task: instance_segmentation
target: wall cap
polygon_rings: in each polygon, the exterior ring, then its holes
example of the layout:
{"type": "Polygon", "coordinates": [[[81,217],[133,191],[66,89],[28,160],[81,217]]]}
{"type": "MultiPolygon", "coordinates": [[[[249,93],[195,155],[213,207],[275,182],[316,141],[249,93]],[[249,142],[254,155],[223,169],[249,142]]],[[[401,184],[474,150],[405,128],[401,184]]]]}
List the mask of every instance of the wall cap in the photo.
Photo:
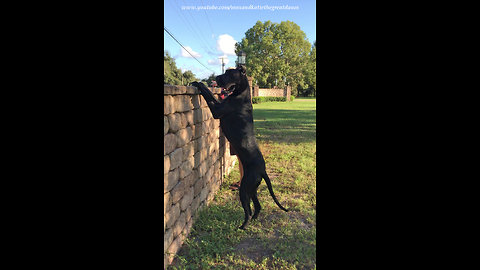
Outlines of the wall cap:
{"type": "MultiPolygon", "coordinates": [[[[198,95],[201,93],[200,92],[196,87],[192,86],[188,86],[168,85],[164,85],[164,95],[190,95],[195,94],[193,95],[198,95]]],[[[210,90],[215,94],[220,94],[221,92],[221,88],[215,88],[209,87],[210,90]]]]}

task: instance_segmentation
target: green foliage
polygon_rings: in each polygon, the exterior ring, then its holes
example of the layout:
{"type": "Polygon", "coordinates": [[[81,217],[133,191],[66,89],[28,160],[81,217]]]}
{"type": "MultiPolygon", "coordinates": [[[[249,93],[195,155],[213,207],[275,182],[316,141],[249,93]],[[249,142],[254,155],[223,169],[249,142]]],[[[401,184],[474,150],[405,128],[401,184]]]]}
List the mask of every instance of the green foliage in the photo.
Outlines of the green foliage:
{"type": "Polygon", "coordinates": [[[215,73],[213,73],[206,79],[203,80],[207,82],[207,86],[211,86],[212,81],[215,81],[216,76],[215,73]]]}
{"type": "Polygon", "coordinates": [[[312,51],[316,46],[316,41],[312,46],[299,26],[293,22],[289,21],[284,21],[280,23],[273,23],[269,21],[263,22],[257,21],[257,23],[245,33],[245,37],[240,42],[236,44],[236,52],[243,50],[247,55],[246,63],[247,67],[247,74],[253,77],[261,88],[271,88],[275,85],[282,89],[287,84],[292,87],[292,95],[298,95],[298,89],[316,88],[315,77],[314,75],[316,71],[314,68],[316,59],[313,55],[312,51]]]}
{"type": "Polygon", "coordinates": [[[183,76],[184,80],[183,81],[183,85],[190,85],[188,84],[195,81],[199,81],[198,80],[193,73],[189,70],[188,70],[184,72],[182,76],[183,76]]]}
{"type": "Polygon", "coordinates": [[[257,104],[265,102],[286,102],[286,97],[275,97],[267,96],[264,96],[260,97],[252,97],[252,102],[253,104],[257,104]]]}
{"type": "Polygon", "coordinates": [[[182,73],[180,69],[178,69],[175,63],[175,60],[170,55],[167,50],[164,53],[164,84],[177,85],[181,85],[181,77],[182,73]]]}
{"type": "MultiPolygon", "coordinates": [[[[286,102],[286,97],[275,97],[267,96],[263,96],[261,97],[252,97],[252,104],[257,104],[267,102],[286,102]]],[[[292,95],[290,98],[290,101],[294,101],[295,99],[296,98],[292,95]]]]}
{"type": "Polygon", "coordinates": [[[188,70],[183,73],[176,65],[175,60],[166,50],[164,53],[164,84],[177,85],[187,85],[191,82],[198,81],[192,71],[188,70]]]}
{"type": "Polygon", "coordinates": [[[304,67],[303,72],[305,76],[305,82],[304,87],[299,88],[298,91],[298,95],[306,97],[311,96],[316,96],[316,41],[315,41],[313,46],[312,47],[308,57],[309,59],[304,67]]]}

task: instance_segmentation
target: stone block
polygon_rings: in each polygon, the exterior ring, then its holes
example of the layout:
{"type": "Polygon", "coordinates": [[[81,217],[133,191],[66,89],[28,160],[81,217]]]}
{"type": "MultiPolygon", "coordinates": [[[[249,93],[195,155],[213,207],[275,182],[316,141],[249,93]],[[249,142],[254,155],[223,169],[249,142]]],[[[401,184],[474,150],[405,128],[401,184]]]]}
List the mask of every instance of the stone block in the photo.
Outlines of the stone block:
{"type": "Polygon", "coordinates": [[[164,116],[164,137],[168,132],[169,128],[169,124],[168,117],[166,116],[164,116]]]}
{"type": "Polygon", "coordinates": [[[180,129],[182,129],[186,127],[187,127],[188,124],[185,113],[180,113],[180,129]]]}
{"type": "Polygon", "coordinates": [[[186,88],[185,86],[167,85],[169,86],[164,85],[164,95],[174,95],[185,94],[186,92],[186,88]]]}
{"type": "Polygon", "coordinates": [[[194,108],[196,109],[200,108],[201,104],[201,99],[202,99],[204,98],[199,95],[196,95],[192,96],[192,103],[194,108]]]}
{"type": "Polygon", "coordinates": [[[200,151],[194,154],[194,168],[199,168],[197,167],[201,164],[202,160],[201,158],[202,156],[201,151],[200,151]]]}
{"type": "Polygon", "coordinates": [[[203,112],[201,108],[199,108],[194,110],[193,111],[193,116],[194,122],[195,124],[199,123],[203,121],[203,112]]]}
{"type": "Polygon", "coordinates": [[[207,183],[210,183],[212,179],[213,174],[214,170],[213,172],[213,167],[210,167],[205,174],[205,177],[204,178],[206,179],[207,183]]]}
{"type": "Polygon", "coordinates": [[[184,196],[185,192],[185,182],[183,181],[179,181],[175,187],[170,191],[172,198],[172,203],[175,204],[184,196]]]}
{"type": "Polygon", "coordinates": [[[167,174],[169,172],[170,168],[170,159],[168,155],[165,155],[164,158],[164,174],[167,174]]]}
{"type": "Polygon", "coordinates": [[[176,221],[180,215],[180,204],[177,203],[177,204],[172,205],[171,209],[167,212],[165,216],[166,222],[166,229],[171,228],[176,221]]]}
{"type": "Polygon", "coordinates": [[[168,114],[169,126],[169,131],[173,133],[174,133],[181,129],[183,125],[184,124],[186,123],[186,119],[185,118],[185,123],[182,123],[182,114],[178,113],[168,114]]]}
{"type": "Polygon", "coordinates": [[[192,86],[187,86],[186,89],[186,94],[200,94],[200,92],[196,87],[192,86]]]}
{"type": "Polygon", "coordinates": [[[206,134],[210,133],[210,129],[208,120],[202,122],[201,133],[202,136],[206,134]]]}
{"type": "Polygon", "coordinates": [[[193,105],[191,101],[191,97],[188,95],[178,95],[174,97],[175,112],[183,112],[190,111],[192,108],[193,110],[193,105]]]}
{"type": "Polygon", "coordinates": [[[200,137],[203,133],[202,124],[200,123],[198,123],[193,126],[192,127],[193,138],[196,139],[200,137]]]}
{"type": "Polygon", "coordinates": [[[205,121],[213,118],[213,117],[209,108],[208,107],[206,108],[201,108],[202,112],[202,120],[205,121]]]}
{"type": "Polygon", "coordinates": [[[194,124],[193,110],[192,112],[191,110],[184,113],[187,123],[187,126],[193,126],[194,124]]]}
{"type": "Polygon", "coordinates": [[[186,220],[186,213],[182,211],[179,217],[175,223],[172,228],[173,230],[173,236],[175,237],[179,235],[183,230],[185,227],[187,221],[186,220]]]}
{"type": "Polygon", "coordinates": [[[192,131],[193,130],[189,127],[181,129],[176,133],[177,137],[177,147],[181,147],[185,145],[191,141],[191,140],[193,136],[192,131]]]}
{"type": "Polygon", "coordinates": [[[172,170],[178,167],[179,167],[183,160],[183,150],[182,148],[178,148],[171,153],[170,154],[170,170],[172,170]]]}
{"type": "Polygon", "coordinates": [[[200,99],[200,105],[201,109],[202,107],[204,108],[208,108],[208,105],[203,97],[204,96],[199,95],[200,99]]]}
{"type": "Polygon", "coordinates": [[[170,133],[164,136],[164,155],[170,154],[172,151],[176,149],[177,139],[175,134],[170,133]]]}
{"type": "Polygon", "coordinates": [[[184,178],[180,180],[184,182],[185,182],[186,187],[194,186],[193,185],[197,177],[198,174],[196,170],[192,170],[190,174],[189,174],[184,178]]]}
{"type": "MultiPolygon", "coordinates": [[[[191,219],[193,214],[193,212],[190,204],[190,208],[189,206],[185,211],[186,222],[188,223],[191,219]]],[[[186,232],[188,234],[189,232],[190,231],[186,232]]],[[[193,205],[193,201],[192,199],[192,203],[193,205]]],[[[184,231],[186,229],[185,227],[184,231]]]]}
{"type": "Polygon", "coordinates": [[[164,234],[164,253],[166,253],[174,238],[173,237],[173,229],[167,229],[164,234]]]}
{"type": "Polygon", "coordinates": [[[176,254],[180,248],[182,244],[181,238],[177,236],[172,242],[168,248],[167,250],[167,254],[168,252],[170,257],[171,256],[173,261],[174,254],[176,254]]]}
{"type": "Polygon", "coordinates": [[[174,170],[169,172],[167,176],[167,177],[164,178],[164,193],[168,192],[178,183],[179,179],[179,170],[177,169],[174,170]]]}
{"type": "Polygon", "coordinates": [[[194,191],[193,187],[191,187],[187,189],[183,197],[180,201],[180,207],[183,212],[184,210],[190,205],[193,200],[194,194],[193,196],[194,191]]]}
{"type": "Polygon", "coordinates": [[[194,156],[194,151],[195,145],[193,141],[191,141],[186,144],[186,145],[182,147],[183,151],[183,160],[186,160],[194,156]]]}
{"type": "Polygon", "coordinates": [[[174,101],[173,97],[169,95],[165,95],[164,98],[164,115],[168,115],[173,113],[175,109],[174,106],[174,101]]]}
{"type": "Polygon", "coordinates": [[[208,156],[211,156],[214,151],[216,148],[216,146],[214,142],[210,142],[212,143],[208,144],[208,152],[207,150],[208,156]]]}
{"type": "Polygon", "coordinates": [[[164,215],[169,211],[172,203],[171,197],[171,193],[169,192],[165,193],[164,194],[164,215]]]}
{"type": "Polygon", "coordinates": [[[197,169],[200,177],[202,177],[206,174],[207,170],[207,160],[204,161],[199,165],[197,169]]]}
{"type": "Polygon", "coordinates": [[[202,177],[198,179],[197,179],[194,184],[194,196],[198,196],[200,193],[205,183],[204,179],[206,179],[202,177]]]}
{"type": "Polygon", "coordinates": [[[200,196],[200,202],[206,201],[204,200],[206,199],[209,192],[208,188],[204,188],[200,193],[199,198],[200,196]]]}
{"type": "Polygon", "coordinates": [[[204,149],[206,146],[206,137],[204,137],[202,136],[195,140],[196,146],[195,144],[195,148],[200,150],[200,151],[204,149]]]}
{"type": "Polygon", "coordinates": [[[184,229],[184,230],[187,235],[190,234],[191,230],[193,226],[193,219],[191,218],[189,219],[187,215],[187,223],[184,229]]]}
{"type": "MultiPolygon", "coordinates": [[[[200,196],[195,196],[193,200],[189,209],[192,209],[193,212],[194,213],[196,213],[200,203],[200,196]]],[[[192,220],[193,218],[193,216],[194,214],[192,216],[192,220]]]]}
{"type": "Polygon", "coordinates": [[[181,179],[187,176],[192,172],[194,164],[194,158],[195,157],[191,156],[185,160],[184,161],[180,166],[181,171],[180,172],[180,179],[181,179]]]}

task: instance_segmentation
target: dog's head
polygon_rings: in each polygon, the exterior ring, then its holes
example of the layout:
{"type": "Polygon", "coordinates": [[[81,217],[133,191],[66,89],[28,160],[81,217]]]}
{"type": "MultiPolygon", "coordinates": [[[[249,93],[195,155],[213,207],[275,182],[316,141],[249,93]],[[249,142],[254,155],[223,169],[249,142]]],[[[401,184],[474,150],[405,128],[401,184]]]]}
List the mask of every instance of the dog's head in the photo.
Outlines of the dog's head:
{"type": "Polygon", "coordinates": [[[229,69],[223,74],[216,77],[216,81],[219,87],[223,88],[228,92],[230,92],[236,90],[241,91],[242,89],[246,87],[235,87],[237,86],[241,86],[246,83],[248,85],[248,81],[246,77],[246,68],[242,65],[238,66],[240,67],[229,69]]]}

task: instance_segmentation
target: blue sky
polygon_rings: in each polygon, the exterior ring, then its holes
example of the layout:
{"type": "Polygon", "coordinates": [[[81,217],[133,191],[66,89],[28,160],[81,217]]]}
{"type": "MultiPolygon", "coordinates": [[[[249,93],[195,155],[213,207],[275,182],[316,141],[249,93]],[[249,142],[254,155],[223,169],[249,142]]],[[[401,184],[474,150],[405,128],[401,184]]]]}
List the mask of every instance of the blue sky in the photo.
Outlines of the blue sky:
{"type": "Polygon", "coordinates": [[[258,21],[264,22],[269,20],[276,23],[287,20],[295,22],[305,32],[310,44],[316,40],[316,4],[314,0],[164,0],[164,25],[176,39],[192,53],[200,62],[211,70],[206,69],[181,48],[179,44],[174,41],[172,37],[164,31],[164,47],[175,59],[177,66],[183,70],[190,70],[200,79],[206,78],[214,71],[216,75],[221,74],[221,62],[220,57],[228,58],[225,68],[235,65],[236,56],[232,53],[232,44],[236,41],[240,41],[245,36],[245,32],[258,21]],[[271,9],[277,6],[285,6],[287,5],[296,9],[271,9]],[[235,9],[241,6],[248,7],[251,9],[235,9]],[[203,9],[207,7],[211,9],[203,9]]]}

